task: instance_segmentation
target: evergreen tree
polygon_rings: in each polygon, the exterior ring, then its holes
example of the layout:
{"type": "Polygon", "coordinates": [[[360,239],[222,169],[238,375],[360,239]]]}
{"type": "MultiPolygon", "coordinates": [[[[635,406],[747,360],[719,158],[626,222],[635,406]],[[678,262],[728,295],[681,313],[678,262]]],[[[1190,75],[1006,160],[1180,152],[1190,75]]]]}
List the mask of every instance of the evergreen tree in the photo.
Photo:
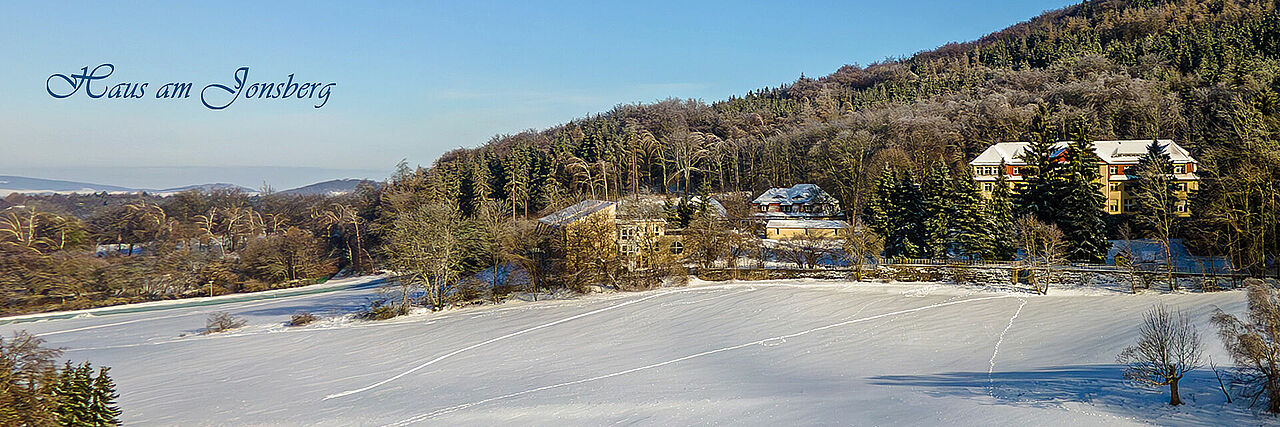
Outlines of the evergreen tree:
{"type": "Polygon", "coordinates": [[[1047,108],[1041,105],[1029,128],[1028,137],[1030,144],[1024,152],[1018,155],[1027,164],[1021,169],[1025,184],[1018,194],[1018,207],[1021,214],[1032,214],[1043,223],[1056,223],[1056,202],[1060,196],[1057,190],[1062,188],[1059,158],[1063,151],[1057,143],[1057,131],[1049,121],[1047,108]]]}
{"type": "Polygon", "coordinates": [[[891,199],[896,182],[896,178],[891,168],[886,164],[874,184],[875,188],[870,197],[863,207],[863,216],[865,224],[884,237],[890,228],[890,221],[889,214],[891,199]]]}
{"type": "Polygon", "coordinates": [[[892,192],[890,216],[898,223],[895,231],[896,237],[896,254],[907,257],[916,258],[928,256],[926,251],[925,214],[925,207],[922,201],[921,189],[914,181],[909,173],[901,173],[892,192]]]}
{"type": "Polygon", "coordinates": [[[100,367],[97,377],[93,379],[91,392],[92,398],[89,407],[90,424],[96,427],[115,426],[120,424],[119,417],[121,411],[116,404],[116,399],[120,396],[116,393],[114,383],[108,375],[109,367],[100,367]]]}
{"type": "Polygon", "coordinates": [[[995,248],[993,218],[987,202],[983,199],[973,178],[967,173],[956,176],[953,186],[954,190],[952,204],[954,210],[951,214],[954,246],[956,254],[969,259],[992,259],[995,255],[995,248]]]}
{"type": "Polygon", "coordinates": [[[998,260],[1012,260],[1016,253],[1016,239],[1015,232],[1012,193],[1005,173],[1006,165],[1002,162],[1000,166],[1000,173],[992,191],[991,196],[987,203],[990,221],[990,226],[992,242],[992,256],[998,260]]]}
{"type": "Polygon", "coordinates": [[[927,256],[925,249],[925,214],[920,189],[906,173],[898,173],[886,166],[876,183],[876,190],[864,208],[864,216],[869,227],[884,237],[885,257],[899,256],[915,258],[927,256]]]}
{"type": "Polygon", "coordinates": [[[923,255],[938,259],[948,258],[952,252],[954,241],[954,225],[958,222],[954,216],[956,208],[953,198],[956,192],[948,169],[945,165],[939,164],[931,169],[922,186],[922,206],[924,238],[923,255]]]}
{"type": "Polygon", "coordinates": [[[1101,192],[1099,161],[1094,149],[1094,145],[1088,135],[1088,123],[1081,117],[1075,123],[1071,141],[1065,154],[1066,163],[1060,168],[1062,179],[1056,182],[1063,186],[1053,191],[1059,195],[1053,204],[1057,219],[1057,224],[1063,233],[1067,256],[1070,260],[1099,263],[1104,261],[1110,246],[1105,234],[1105,197],[1101,192]]]}
{"type": "Polygon", "coordinates": [[[59,424],[66,426],[90,426],[92,418],[91,413],[92,388],[88,363],[78,366],[74,366],[68,360],[59,374],[58,381],[54,391],[58,403],[54,410],[59,424]]]}

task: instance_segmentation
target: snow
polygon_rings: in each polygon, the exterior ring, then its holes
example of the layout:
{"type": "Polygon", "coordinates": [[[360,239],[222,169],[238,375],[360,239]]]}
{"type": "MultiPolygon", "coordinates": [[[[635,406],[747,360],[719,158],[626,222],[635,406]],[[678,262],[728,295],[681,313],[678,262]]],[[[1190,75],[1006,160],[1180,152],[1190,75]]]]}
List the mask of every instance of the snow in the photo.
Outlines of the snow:
{"type": "Polygon", "coordinates": [[[1115,356],[1133,340],[1140,313],[1158,301],[1186,310],[1196,319],[1213,360],[1221,366],[1228,360],[1206,320],[1216,307],[1238,314],[1245,308],[1242,291],[1184,294],[1053,291],[1048,296],[937,283],[856,283],[814,280],[709,283],[694,280],[691,285],[636,293],[604,293],[568,300],[520,301],[434,313],[422,312],[378,323],[349,318],[375,291],[368,287],[353,286],[320,293],[141,312],[106,313],[0,326],[0,334],[26,328],[65,350],[66,357],[112,367],[127,425],[236,425],[629,424],[662,425],[715,424],[999,425],[1274,424],[1274,418],[1256,415],[1243,403],[1227,404],[1207,367],[1183,379],[1184,407],[1168,408],[1166,391],[1135,388],[1122,381],[1115,356]],[[199,335],[207,314],[226,310],[249,321],[246,327],[222,334],[199,335]],[[301,328],[282,325],[299,310],[315,313],[323,319],[301,328]]]}

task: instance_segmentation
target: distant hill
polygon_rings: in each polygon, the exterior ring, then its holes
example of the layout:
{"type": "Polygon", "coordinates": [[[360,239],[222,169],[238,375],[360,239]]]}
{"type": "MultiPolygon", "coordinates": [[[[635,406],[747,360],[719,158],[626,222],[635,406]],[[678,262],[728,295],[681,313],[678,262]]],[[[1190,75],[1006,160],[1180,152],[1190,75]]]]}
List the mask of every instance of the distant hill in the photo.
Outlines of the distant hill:
{"type": "Polygon", "coordinates": [[[108,185],[69,181],[34,178],[15,176],[0,176],[0,198],[13,193],[41,194],[95,193],[104,191],[110,193],[130,193],[138,191],[137,189],[108,185]]]}
{"type": "Polygon", "coordinates": [[[4,197],[14,193],[33,194],[83,194],[104,192],[116,194],[122,194],[144,192],[155,195],[166,196],[189,190],[210,191],[224,189],[237,189],[249,194],[257,194],[256,190],[234,184],[224,183],[198,184],[158,190],[125,187],[72,181],[56,180],[15,176],[0,176],[0,197],[4,197]]]}
{"type": "Polygon", "coordinates": [[[169,195],[184,191],[193,190],[198,190],[204,192],[209,192],[215,190],[235,189],[248,194],[258,194],[257,190],[234,184],[226,183],[214,183],[210,184],[205,184],[191,185],[160,190],[145,190],[150,193],[162,195],[169,195]]]}
{"type": "Polygon", "coordinates": [[[376,181],[361,179],[339,179],[335,180],[326,181],[292,189],[281,191],[282,194],[295,195],[339,195],[351,193],[362,183],[368,183],[372,185],[378,185],[376,181]]]}

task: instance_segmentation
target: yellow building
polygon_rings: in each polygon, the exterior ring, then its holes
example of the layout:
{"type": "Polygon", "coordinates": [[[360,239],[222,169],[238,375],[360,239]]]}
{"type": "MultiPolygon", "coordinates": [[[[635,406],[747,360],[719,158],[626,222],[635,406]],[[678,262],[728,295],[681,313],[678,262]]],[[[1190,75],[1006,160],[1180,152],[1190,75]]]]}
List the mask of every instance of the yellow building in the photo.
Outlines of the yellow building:
{"type": "Polygon", "coordinates": [[[765,228],[765,239],[784,239],[802,236],[811,236],[825,238],[831,238],[842,237],[848,223],[840,220],[818,220],[777,219],[767,221],[765,228]]]}
{"type": "MultiPolygon", "coordinates": [[[[1152,140],[1121,140],[1117,141],[1094,141],[1095,153],[1100,160],[1099,165],[1101,190],[1107,199],[1105,209],[1110,214],[1133,213],[1137,204],[1129,190],[1129,182],[1135,178],[1131,175],[1141,156],[1145,153],[1152,140]]],[[[988,198],[1002,173],[1008,183],[1016,189],[1024,181],[1023,168],[1027,165],[1020,155],[1028,150],[1029,142],[1002,142],[990,146],[970,163],[980,191],[988,198]]],[[[1188,201],[1192,193],[1198,190],[1198,162],[1190,156],[1189,152],[1171,140],[1157,140],[1174,165],[1170,175],[1178,189],[1176,208],[1180,216],[1189,216],[1188,201]]],[[[1070,141],[1061,141],[1055,146],[1059,153],[1064,153],[1070,141]]]]}

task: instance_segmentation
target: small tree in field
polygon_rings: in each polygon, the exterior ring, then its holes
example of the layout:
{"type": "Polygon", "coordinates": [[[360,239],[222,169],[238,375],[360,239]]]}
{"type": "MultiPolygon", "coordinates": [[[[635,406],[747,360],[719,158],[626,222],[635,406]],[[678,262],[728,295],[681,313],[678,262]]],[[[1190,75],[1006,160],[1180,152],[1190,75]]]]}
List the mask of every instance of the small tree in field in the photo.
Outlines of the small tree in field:
{"type": "Polygon", "coordinates": [[[1280,296],[1275,289],[1257,280],[1247,288],[1247,298],[1249,311],[1247,321],[1219,311],[1213,315],[1212,320],[1219,328],[1219,333],[1226,349],[1232,356],[1236,364],[1244,370],[1244,378],[1256,378],[1258,382],[1262,382],[1262,391],[1266,393],[1269,400],[1268,410],[1273,413],[1280,413],[1280,296]]]}
{"type": "Polygon", "coordinates": [[[1055,266],[1061,263],[1064,257],[1064,234],[1056,225],[1046,224],[1038,220],[1033,216],[1028,214],[1021,217],[1014,223],[1017,230],[1018,246],[1023,252],[1023,262],[1032,273],[1031,283],[1035,292],[1042,295],[1047,294],[1049,286],[1053,281],[1052,274],[1055,266]]]}
{"type": "Polygon", "coordinates": [[[1170,405],[1176,406],[1182,404],[1179,394],[1178,384],[1185,374],[1199,367],[1203,350],[1200,338],[1196,329],[1187,316],[1180,311],[1171,312],[1163,305],[1156,305],[1144,314],[1143,321],[1139,328],[1139,340],[1135,345],[1128,347],[1117,357],[1117,362],[1129,365],[1124,374],[1125,378],[1136,383],[1153,387],[1170,386],[1170,405]]]}

